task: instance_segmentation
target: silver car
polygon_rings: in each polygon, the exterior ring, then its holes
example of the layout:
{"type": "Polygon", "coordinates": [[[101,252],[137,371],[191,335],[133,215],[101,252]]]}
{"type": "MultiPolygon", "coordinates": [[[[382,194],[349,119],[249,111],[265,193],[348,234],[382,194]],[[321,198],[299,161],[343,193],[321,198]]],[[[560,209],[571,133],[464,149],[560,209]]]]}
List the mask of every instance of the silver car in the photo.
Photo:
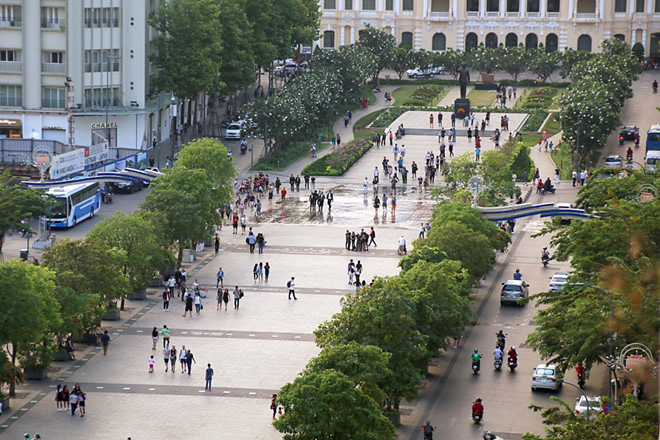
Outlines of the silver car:
{"type": "Polygon", "coordinates": [[[551,364],[539,364],[534,370],[531,387],[532,391],[539,389],[544,389],[557,390],[561,388],[563,376],[556,366],[551,364]]]}
{"type": "Polygon", "coordinates": [[[551,279],[549,286],[549,291],[553,292],[562,290],[568,281],[568,274],[563,272],[556,272],[551,279]]]}
{"type": "Polygon", "coordinates": [[[576,414],[586,415],[588,409],[591,417],[597,415],[603,411],[601,397],[593,396],[588,396],[588,401],[589,405],[587,409],[587,400],[584,396],[580,396],[577,400],[575,406],[575,410],[576,414]]]}
{"type": "Polygon", "coordinates": [[[502,286],[501,296],[500,300],[501,304],[509,303],[518,304],[518,301],[528,296],[529,295],[528,284],[521,280],[509,280],[505,283],[502,283],[503,287],[502,286]]]}
{"type": "Polygon", "coordinates": [[[617,155],[608,155],[604,162],[604,167],[607,168],[620,168],[623,166],[623,162],[621,157],[617,155]]]}

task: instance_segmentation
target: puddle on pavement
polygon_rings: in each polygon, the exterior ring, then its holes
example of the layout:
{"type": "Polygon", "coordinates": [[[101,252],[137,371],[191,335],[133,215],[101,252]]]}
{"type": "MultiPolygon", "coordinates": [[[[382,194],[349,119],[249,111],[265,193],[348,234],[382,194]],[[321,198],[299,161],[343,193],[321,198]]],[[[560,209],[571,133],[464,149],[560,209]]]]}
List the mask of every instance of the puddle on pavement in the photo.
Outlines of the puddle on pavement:
{"type": "MultiPolygon", "coordinates": [[[[326,195],[328,190],[332,190],[334,197],[331,210],[325,202],[322,211],[316,205],[315,209],[310,209],[308,189],[297,192],[289,192],[284,202],[275,197],[271,205],[267,200],[263,203],[262,214],[256,223],[315,224],[325,224],[346,225],[367,224],[380,225],[385,224],[402,223],[411,219],[418,210],[425,209],[430,213],[431,202],[430,191],[421,190],[415,185],[398,185],[397,190],[397,206],[395,214],[391,214],[390,193],[388,186],[388,208],[386,212],[381,206],[377,211],[373,205],[373,192],[370,187],[369,193],[364,194],[362,187],[340,185],[330,188],[316,188],[323,190],[326,195]]],[[[381,200],[385,186],[380,186],[378,195],[381,200]]]]}

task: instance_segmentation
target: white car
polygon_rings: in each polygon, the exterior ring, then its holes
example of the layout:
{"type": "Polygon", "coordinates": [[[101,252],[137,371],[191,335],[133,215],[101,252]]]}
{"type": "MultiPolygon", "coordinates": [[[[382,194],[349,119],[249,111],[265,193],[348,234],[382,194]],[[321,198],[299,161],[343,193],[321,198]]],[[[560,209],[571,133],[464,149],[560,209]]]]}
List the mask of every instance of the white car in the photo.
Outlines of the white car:
{"type": "Polygon", "coordinates": [[[549,291],[553,292],[562,290],[568,281],[568,274],[563,272],[557,272],[552,276],[549,286],[549,291]]]}
{"type": "Polygon", "coordinates": [[[621,168],[623,164],[622,158],[620,156],[616,155],[608,155],[604,162],[604,167],[607,168],[621,168]]]}
{"type": "Polygon", "coordinates": [[[240,140],[242,136],[242,133],[245,122],[244,120],[238,120],[240,121],[233,122],[228,125],[225,131],[225,139],[231,139],[240,140]]]}
{"type": "Polygon", "coordinates": [[[577,399],[575,406],[575,410],[576,414],[582,415],[586,415],[589,409],[590,417],[596,415],[603,412],[602,403],[601,397],[593,396],[588,396],[586,400],[584,395],[577,399]],[[589,406],[587,409],[587,400],[588,399],[589,406]]]}
{"type": "Polygon", "coordinates": [[[419,77],[428,78],[432,78],[436,75],[440,75],[444,73],[443,67],[435,67],[429,66],[424,69],[421,68],[411,69],[405,72],[409,78],[415,79],[419,77]]]}
{"type": "Polygon", "coordinates": [[[562,384],[562,375],[555,365],[549,364],[539,364],[534,370],[531,387],[532,391],[539,389],[544,389],[557,390],[561,388],[562,384]]]}

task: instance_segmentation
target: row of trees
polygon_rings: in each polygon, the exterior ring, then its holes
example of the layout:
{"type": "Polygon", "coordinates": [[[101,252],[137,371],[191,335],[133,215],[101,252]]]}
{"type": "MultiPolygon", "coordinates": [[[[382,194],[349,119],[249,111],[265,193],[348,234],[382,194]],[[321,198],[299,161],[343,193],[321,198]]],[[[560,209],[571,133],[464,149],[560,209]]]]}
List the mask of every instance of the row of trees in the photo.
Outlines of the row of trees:
{"type": "Polygon", "coordinates": [[[589,156],[597,152],[605,143],[607,136],[621,124],[619,113],[626,99],[632,97],[631,85],[641,68],[631,53],[630,47],[626,42],[615,39],[602,41],[602,53],[591,54],[588,58],[576,61],[571,67],[569,73],[571,83],[567,91],[560,99],[560,120],[563,133],[563,141],[569,143],[571,147],[574,169],[579,169],[585,165],[589,156]]]}
{"type": "Polygon", "coordinates": [[[149,20],[149,24],[157,31],[156,52],[151,58],[160,71],[155,83],[161,90],[170,91],[180,98],[197,99],[200,93],[207,92],[231,95],[253,83],[260,68],[270,69],[274,61],[289,58],[301,44],[309,44],[318,38],[320,18],[318,3],[314,0],[173,0],[162,3],[149,20]]]}
{"type": "MultiPolygon", "coordinates": [[[[220,222],[218,207],[233,201],[232,184],[236,174],[233,162],[227,158],[227,149],[214,139],[201,139],[188,144],[178,155],[174,167],[152,182],[150,192],[139,210],[130,215],[119,213],[99,223],[85,239],[58,241],[44,252],[42,267],[12,260],[0,266],[0,303],[4,305],[0,318],[0,342],[7,350],[0,350],[1,382],[10,382],[12,393],[15,383],[21,379],[17,361],[25,368],[45,369],[52,361],[54,352],[62,348],[67,338],[76,338],[95,328],[105,312],[120,300],[122,309],[126,295],[146,288],[157,272],[181,262],[183,249],[211,238],[214,225],[220,222]]],[[[30,200],[47,210],[47,204],[37,191],[4,186],[0,187],[0,197],[8,206],[30,200]]],[[[17,208],[26,218],[31,214],[25,210],[17,208]]]]}
{"type": "Polygon", "coordinates": [[[288,439],[322,438],[327,439],[342,438],[389,439],[395,438],[394,426],[385,416],[393,419],[397,416],[401,400],[414,398],[426,376],[428,360],[450,344],[470,322],[471,316],[469,294],[479,272],[488,270],[494,259],[494,248],[500,246],[501,232],[466,203],[443,203],[436,209],[428,238],[416,240],[414,252],[401,260],[401,273],[396,276],[375,279],[371,285],[341,299],[342,310],[320,326],[315,332],[317,343],[322,349],[295,381],[284,386],[277,399],[285,410],[283,416],[273,424],[288,439]],[[477,269],[470,260],[482,250],[487,261],[477,269]],[[474,254],[463,253],[465,248],[475,248],[474,254]]]}

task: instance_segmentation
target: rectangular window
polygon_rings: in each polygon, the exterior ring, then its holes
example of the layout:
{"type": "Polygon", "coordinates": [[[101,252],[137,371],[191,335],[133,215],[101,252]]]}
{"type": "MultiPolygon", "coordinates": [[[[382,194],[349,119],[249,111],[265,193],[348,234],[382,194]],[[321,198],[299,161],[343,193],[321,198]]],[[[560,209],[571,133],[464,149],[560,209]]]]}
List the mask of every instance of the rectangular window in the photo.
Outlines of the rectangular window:
{"type": "Polygon", "coordinates": [[[66,90],[63,88],[48,88],[44,87],[42,90],[42,108],[66,108],[66,90]]]}
{"type": "Polygon", "coordinates": [[[466,5],[468,13],[469,12],[478,12],[479,10],[479,0],[467,0],[466,5]]]}
{"type": "Polygon", "coordinates": [[[59,18],[64,16],[64,12],[63,9],[55,7],[41,7],[41,27],[47,29],[58,29],[64,24],[64,20],[59,18]]]}
{"type": "Polygon", "coordinates": [[[552,13],[559,13],[560,11],[560,0],[548,0],[547,5],[547,12],[552,13]]]}
{"type": "Polygon", "coordinates": [[[413,11],[414,7],[414,0],[403,0],[402,5],[402,10],[405,11],[413,11]]]}
{"type": "Polygon", "coordinates": [[[17,107],[22,106],[22,86],[18,86],[0,85],[0,106],[15,106],[17,107]]]}
{"type": "Polygon", "coordinates": [[[615,12],[621,13],[625,13],[626,11],[627,4],[627,0],[615,0],[615,12]]]}
{"type": "Polygon", "coordinates": [[[508,0],[507,3],[507,12],[519,12],[519,0],[508,0]]]}
{"type": "Polygon", "coordinates": [[[344,9],[347,10],[352,10],[353,8],[353,0],[344,0],[344,9]]]}
{"type": "Polygon", "coordinates": [[[7,50],[4,49],[0,50],[0,62],[20,62],[21,60],[21,51],[17,50],[7,50]]]}
{"type": "Polygon", "coordinates": [[[539,0],[528,0],[527,7],[527,12],[536,13],[540,12],[539,11],[539,0]]]}
{"type": "Polygon", "coordinates": [[[362,0],[362,9],[365,10],[375,10],[376,8],[376,0],[362,0]]]}
{"type": "Polygon", "coordinates": [[[116,87],[113,87],[108,90],[105,86],[98,88],[86,88],[84,92],[85,102],[85,106],[88,108],[105,108],[106,106],[113,107],[121,106],[121,100],[120,89],[116,87]]]}
{"type": "Polygon", "coordinates": [[[335,40],[334,35],[335,35],[333,31],[326,31],[324,32],[323,41],[323,47],[327,49],[333,49],[335,45],[335,40]]]}
{"type": "Polygon", "coordinates": [[[394,9],[393,4],[393,0],[385,0],[385,10],[392,11],[394,9]]]}
{"type": "Polygon", "coordinates": [[[60,51],[45,51],[42,55],[42,62],[48,64],[64,64],[64,52],[60,51]]]}
{"type": "Polygon", "coordinates": [[[336,7],[336,0],[324,0],[324,9],[335,9],[336,7]]]}
{"type": "Polygon", "coordinates": [[[659,12],[660,14],[660,0],[656,0],[655,3],[654,13],[658,14],[659,12]]]}
{"type": "Polygon", "coordinates": [[[645,0],[636,0],[636,7],[635,12],[638,13],[644,13],[644,6],[645,0]]]}
{"type": "Polygon", "coordinates": [[[94,145],[105,142],[106,136],[108,137],[108,143],[109,147],[117,147],[117,128],[102,128],[100,129],[92,129],[92,145],[94,145]]]}
{"type": "Polygon", "coordinates": [[[495,12],[499,11],[499,0],[487,0],[487,11],[490,12],[495,12]]]}
{"type": "Polygon", "coordinates": [[[0,5],[0,25],[5,26],[18,26],[21,20],[21,6],[15,5],[0,5]]]}

